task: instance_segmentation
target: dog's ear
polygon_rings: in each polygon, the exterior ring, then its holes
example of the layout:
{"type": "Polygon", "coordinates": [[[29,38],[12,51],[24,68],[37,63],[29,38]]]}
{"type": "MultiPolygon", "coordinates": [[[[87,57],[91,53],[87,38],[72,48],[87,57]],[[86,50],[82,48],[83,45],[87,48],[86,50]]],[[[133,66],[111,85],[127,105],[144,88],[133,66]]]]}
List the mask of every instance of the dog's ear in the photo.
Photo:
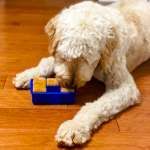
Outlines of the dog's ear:
{"type": "Polygon", "coordinates": [[[50,39],[54,37],[56,28],[56,21],[57,17],[55,17],[50,20],[48,22],[45,27],[45,32],[48,36],[50,39]]]}
{"type": "MultiPolygon", "coordinates": [[[[98,45],[98,41],[97,40],[97,44],[96,43],[96,39],[94,40],[94,44],[89,44],[93,46],[89,47],[89,45],[86,50],[88,51],[84,51],[83,54],[82,54],[89,64],[92,64],[99,61],[101,57],[101,60],[106,60],[106,61],[110,60],[108,58],[110,57],[117,46],[119,42],[118,36],[116,30],[118,30],[114,27],[110,27],[107,37],[104,41],[102,39],[99,46],[98,45]],[[91,49],[87,49],[90,48],[92,47],[92,52],[91,49]],[[96,49],[96,45],[97,45],[98,47],[96,49]],[[98,48],[99,47],[100,47],[100,51],[98,48]]],[[[90,42],[91,41],[87,42],[90,43],[90,42]]]]}
{"type": "Polygon", "coordinates": [[[49,40],[49,48],[48,48],[50,55],[53,55],[57,46],[58,42],[57,38],[56,37],[56,33],[55,35],[56,31],[56,27],[57,19],[58,16],[56,16],[49,21],[48,22],[45,27],[45,32],[48,36],[49,40]]]}
{"type": "Polygon", "coordinates": [[[115,50],[115,48],[116,50],[119,44],[119,39],[118,35],[116,31],[117,29],[113,27],[109,30],[111,31],[108,37],[107,37],[105,45],[102,50],[101,56],[101,60],[100,62],[101,68],[108,68],[106,67],[110,64],[108,63],[110,59],[110,58],[115,50]]]}

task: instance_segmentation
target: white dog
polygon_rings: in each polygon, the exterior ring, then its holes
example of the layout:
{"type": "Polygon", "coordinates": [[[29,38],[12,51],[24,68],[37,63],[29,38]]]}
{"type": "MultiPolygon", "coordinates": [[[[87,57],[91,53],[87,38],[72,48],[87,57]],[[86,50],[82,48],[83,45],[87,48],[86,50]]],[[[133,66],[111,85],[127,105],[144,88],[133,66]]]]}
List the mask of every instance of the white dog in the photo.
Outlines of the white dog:
{"type": "Polygon", "coordinates": [[[46,24],[45,30],[50,40],[53,40],[53,47],[49,48],[50,54],[50,58],[43,58],[37,67],[32,68],[16,75],[12,83],[18,88],[28,88],[30,79],[36,76],[49,76],[54,72],[60,83],[64,86],[72,86],[81,87],[94,76],[96,79],[103,81],[106,85],[106,92],[99,98],[92,103],[88,103],[84,106],[81,109],[72,120],[67,121],[62,124],[58,130],[56,137],[57,143],[62,143],[68,146],[73,146],[77,144],[82,144],[88,141],[91,137],[92,131],[98,128],[102,123],[107,121],[115,115],[128,107],[139,103],[139,92],[130,72],[142,63],[150,58],[150,3],[145,0],[120,0],[122,1],[109,6],[103,6],[95,2],[87,1],[82,2],[69,7],[70,8],[65,9],[46,24]]]}

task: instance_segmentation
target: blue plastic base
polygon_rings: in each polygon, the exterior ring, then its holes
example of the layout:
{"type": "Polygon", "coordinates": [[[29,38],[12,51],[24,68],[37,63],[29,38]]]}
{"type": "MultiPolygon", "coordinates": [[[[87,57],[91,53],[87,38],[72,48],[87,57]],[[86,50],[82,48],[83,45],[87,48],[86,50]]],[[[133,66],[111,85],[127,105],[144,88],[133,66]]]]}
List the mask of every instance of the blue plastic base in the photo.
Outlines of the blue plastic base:
{"type": "Polygon", "coordinates": [[[31,80],[30,83],[30,91],[32,96],[32,100],[33,104],[37,105],[41,105],[56,104],[71,104],[75,103],[75,92],[60,92],[60,86],[47,86],[46,90],[47,88],[47,91],[45,92],[33,92],[33,80],[31,80]]]}

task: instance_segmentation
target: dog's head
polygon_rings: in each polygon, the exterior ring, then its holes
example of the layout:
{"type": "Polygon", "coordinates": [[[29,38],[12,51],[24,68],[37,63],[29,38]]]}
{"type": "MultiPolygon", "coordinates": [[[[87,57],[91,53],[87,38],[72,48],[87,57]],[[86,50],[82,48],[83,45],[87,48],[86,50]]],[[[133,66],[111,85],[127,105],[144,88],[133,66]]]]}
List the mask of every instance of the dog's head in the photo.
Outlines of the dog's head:
{"type": "Polygon", "coordinates": [[[45,27],[45,31],[48,35],[49,39],[51,40],[53,44],[52,45],[50,41],[50,46],[49,50],[50,54],[51,55],[55,57],[55,65],[54,69],[56,74],[56,76],[60,82],[63,86],[73,86],[80,87],[82,86],[88,81],[92,78],[94,71],[96,67],[99,62],[101,54],[101,50],[104,45],[105,41],[103,40],[103,36],[101,30],[103,30],[103,28],[100,29],[96,19],[95,19],[91,8],[82,9],[70,8],[71,9],[66,9],[64,10],[59,14],[50,20],[45,27]]]}

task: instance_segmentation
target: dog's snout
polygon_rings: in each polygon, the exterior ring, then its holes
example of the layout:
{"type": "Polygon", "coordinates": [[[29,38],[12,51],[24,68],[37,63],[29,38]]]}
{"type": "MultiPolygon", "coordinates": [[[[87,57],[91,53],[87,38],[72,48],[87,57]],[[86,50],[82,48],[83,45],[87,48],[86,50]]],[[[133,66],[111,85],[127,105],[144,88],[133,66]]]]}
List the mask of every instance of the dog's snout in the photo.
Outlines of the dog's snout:
{"type": "Polygon", "coordinates": [[[73,80],[69,78],[67,79],[68,78],[58,77],[59,76],[56,77],[61,87],[69,88],[73,88],[74,86],[73,80]]]}

